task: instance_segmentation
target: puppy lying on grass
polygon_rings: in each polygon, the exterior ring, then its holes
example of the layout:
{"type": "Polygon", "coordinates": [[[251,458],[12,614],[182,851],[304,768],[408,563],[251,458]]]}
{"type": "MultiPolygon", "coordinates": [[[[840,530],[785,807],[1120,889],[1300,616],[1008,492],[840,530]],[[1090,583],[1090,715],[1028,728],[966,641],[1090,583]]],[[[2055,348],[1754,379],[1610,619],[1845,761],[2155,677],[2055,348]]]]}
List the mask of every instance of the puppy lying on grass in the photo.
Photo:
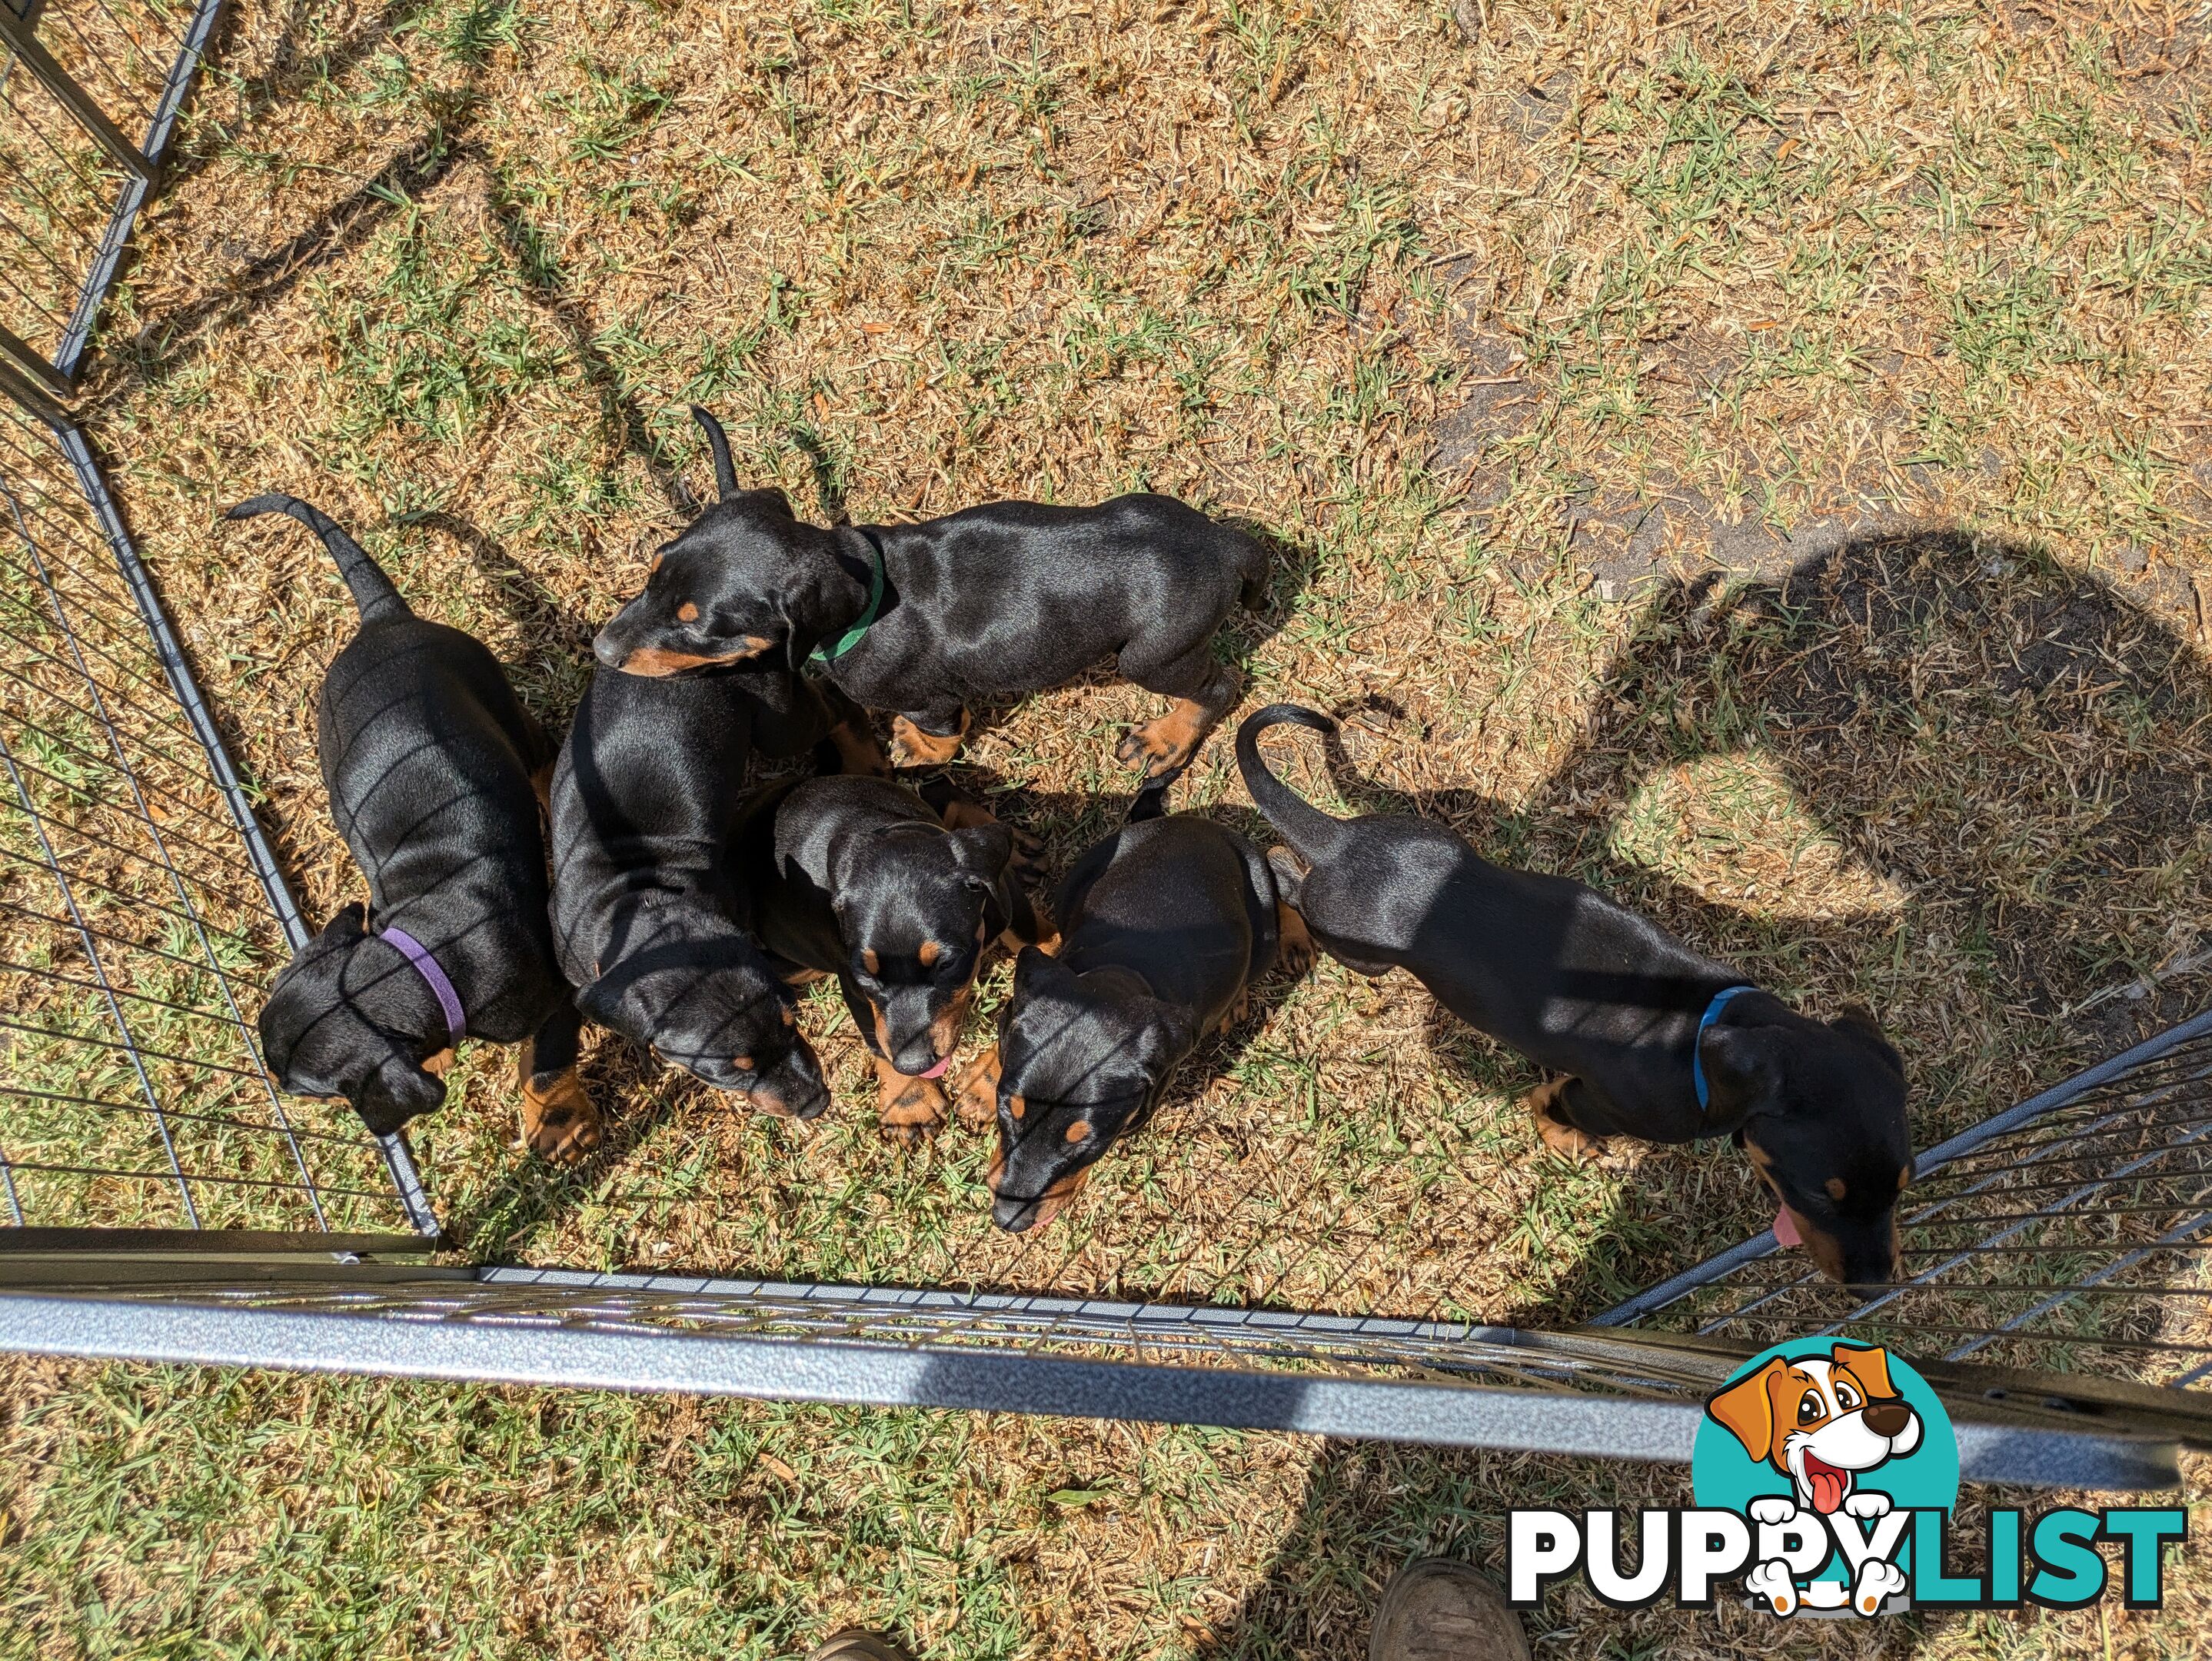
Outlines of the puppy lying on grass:
{"type": "Polygon", "coordinates": [[[1447,828],[1407,816],[1376,815],[1343,822],[1319,812],[1269,772],[1258,750],[1260,734],[1282,723],[1333,733],[1334,721],[1298,705],[1274,704],[1248,716],[1237,733],[1237,766],[1255,801],[1290,845],[1270,856],[1322,947],[1363,974],[1406,968],[1452,1013],[1559,1075],[1528,1097],[1546,1144],[1571,1155],[1613,1134],[1661,1143],[1731,1135],[1778,1203],[1777,1238],[1807,1246],[1824,1274],[1855,1287],[1890,1281],[1897,1252],[1895,1205],[1912,1171],[1902,1062],[1867,1013],[1850,1008],[1826,1024],[1799,1014],[1735,970],[1700,956],[1652,923],[1571,879],[1493,867],[1447,828]]]}
{"type": "Polygon", "coordinates": [[[1032,946],[1022,949],[995,1046],[963,1075],[957,1104],[963,1123],[977,1128],[996,1122],[1000,1144],[990,1173],[994,1223],[1017,1233],[1051,1220],[1080,1189],[1095,1164],[1118,1139],[1141,1128],[1157,1110],[1175,1071],[1204,1039],[1243,1018],[1255,984],[1279,962],[1296,974],[1310,966],[1312,951],[1298,914],[1279,893],[1275,875],[1256,846],[1222,824],[1193,815],[1158,816],[1161,791],[1142,791],[1131,822],[1086,851],[1070,871],[1053,905],[1062,933],[1056,958],[1032,946]]]}

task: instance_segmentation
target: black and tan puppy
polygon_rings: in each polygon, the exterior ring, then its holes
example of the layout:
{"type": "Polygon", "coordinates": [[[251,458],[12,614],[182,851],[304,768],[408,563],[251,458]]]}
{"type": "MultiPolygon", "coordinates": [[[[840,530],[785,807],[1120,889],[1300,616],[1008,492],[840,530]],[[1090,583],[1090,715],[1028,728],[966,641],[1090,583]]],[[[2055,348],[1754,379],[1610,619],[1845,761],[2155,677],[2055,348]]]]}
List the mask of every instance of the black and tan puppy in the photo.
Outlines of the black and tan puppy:
{"type": "Polygon", "coordinates": [[[796,976],[834,975],[878,1072],[882,1127],[892,1139],[915,1144],[945,1120],[946,1098],[939,1083],[957,1050],[978,969],[992,944],[1003,940],[1012,950],[1044,940],[1045,928],[1020,884],[1011,831],[970,802],[955,800],[939,812],[904,785],[875,777],[836,776],[775,786],[749,806],[735,843],[734,868],[750,891],[752,919],[764,946],[796,976]]]}
{"type": "MultiPolygon", "coordinates": [[[[1116,1139],[1142,1127],[1157,1108],[1175,1069],[1204,1039],[1243,1016],[1253,986],[1279,959],[1295,973],[1310,964],[1311,949],[1297,912],[1281,900],[1269,863],[1251,842],[1207,818],[1180,814],[1133,822],[1085,852],[1069,873],[1054,904],[1062,933],[1057,957],[1028,946],[1018,957],[1014,985],[994,1048],[962,1076],[958,1104],[964,1123],[997,1123],[1000,1146],[990,1175],[996,1224],[1022,1232],[1056,1215],[1116,1139]]],[[[1158,802],[1148,790],[1139,811],[1158,802]]]]}
{"type": "Polygon", "coordinates": [[[283,1087],[301,1095],[347,1098],[373,1132],[385,1135],[442,1104],[457,1033],[495,1043],[526,1043],[520,1061],[525,1138],[534,1151],[556,1159],[578,1157],[598,1140],[596,1116],[574,1072],[580,1018],[559,969],[547,914],[548,872],[539,786],[555,753],[544,727],[520,706],[495,659],[468,634],[417,618],[366,552],[318,508],[291,496],[269,494],[232,508],[230,519],[283,512],[313,529],[336,562],[361,612],[360,630],[329,666],[317,703],[319,758],[337,826],[370,884],[371,906],[349,905],[280,973],[258,1021],[264,1052],[283,1087]],[[428,957],[422,964],[395,941],[406,940],[428,957]],[[453,1021],[445,996],[457,998],[461,1020],[453,1021]]]}
{"type": "Polygon", "coordinates": [[[783,1116],[816,1117],[830,1101],[816,1057],[796,1028],[792,996],[750,927],[750,897],[729,868],[750,753],[795,756],[823,741],[835,718],[813,686],[775,663],[709,669],[650,679],[601,670],[595,673],[560,756],[553,778],[554,921],[562,965],[577,985],[583,1013],[719,1088],[744,1094],[758,1110],[783,1116]]]}
{"type": "Polygon", "coordinates": [[[1089,508],[1000,502],[918,524],[821,528],[799,522],[780,490],[738,490],[726,439],[709,415],[694,409],[713,448],[722,499],[655,555],[646,586],[598,636],[599,661],[643,676],[771,654],[794,670],[819,648],[834,682],[862,706],[896,712],[895,730],[913,760],[942,764],[956,752],[974,706],[1005,705],[1066,682],[1111,657],[1126,679],[1176,701],[1170,712],[1132,729],[1116,752],[1158,777],[1182,768],[1237,697],[1238,677],[1212,654],[1210,640],[1237,602],[1256,607],[1264,593],[1265,556],[1257,542],[1167,496],[1131,494],[1089,508]]]}
{"type": "Polygon", "coordinates": [[[1406,968],[1452,1013],[1560,1075],[1528,1098],[1547,1144],[1571,1153],[1613,1134],[1664,1143],[1732,1134],[1778,1202],[1778,1237],[1801,1236],[1825,1274],[1852,1286],[1890,1281],[1897,1250],[1894,1207],[1912,1171],[1903,1062],[1866,1013],[1848,1009],[1830,1023],[1813,1020],[1578,881],[1489,865],[1448,828],[1406,816],[1376,815],[1342,822],[1321,812],[1269,773],[1257,747],[1260,733],[1280,723],[1332,733],[1336,723],[1298,705],[1274,704],[1246,718],[1236,737],[1238,766],[1255,801],[1287,841],[1304,873],[1281,873],[1321,946],[1363,973],[1406,968]]]}

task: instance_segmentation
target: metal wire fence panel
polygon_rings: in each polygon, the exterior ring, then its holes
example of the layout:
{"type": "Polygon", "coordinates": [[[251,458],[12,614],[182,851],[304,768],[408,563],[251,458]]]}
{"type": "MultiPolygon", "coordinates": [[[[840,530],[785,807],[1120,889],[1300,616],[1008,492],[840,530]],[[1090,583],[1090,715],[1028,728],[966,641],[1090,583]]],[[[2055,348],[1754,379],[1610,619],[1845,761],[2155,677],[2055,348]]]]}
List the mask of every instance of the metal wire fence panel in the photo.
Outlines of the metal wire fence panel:
{"type": "Polygon", "coordinates": [[[262,1065],[251,1019],[298,933],[288,896],[79,434],[0,404],[0,1216],[17,1226],[157,1226],[375,1232],[408,1226],[382,1152],[344,1109],[282,1098],[262,1065]]]}
{"type": "Polygon", "coordinates": [[[74,380],[136,218],[160,173],[185,96],[221,13],[221,0],[0,0],[0,350],[58,390],[74,380]]]}
{"type": "MultiPolygon", "coordinates": [[[[41,1293],[0,1293],[0,1342],[33,1351],[544,1384],[1193,1422],[1614,1457],[1686,1461],[1708,1392],[1733,1360],[1711,1349],[1588,1334],[1545,1334],[1169,1306],[538,1271],[425,1274],[336,1269],[313,1279],[276,1272],[264,1284],[79,1284],[41,1293]]],[[[2174,1482],[2173,1440],[2203,1436],[2204,1423],[2117,1409],[2100,1418],[1992,1403],[1954,1384],[1963,1469],[1971,1479],[2075,1487],[2160,1487],[2174,1482]]]]}
{"type": "Polygon", "coordinates": [[[1771,1233],[1753,1239],[1598,1317],[1601,1325],[1657,1324],[1753,1349],[1802,1333],[1836,1332],[1897,1344],[1917,1355],[2051,1373],[2104,1375],[2185,1388],[2212,1379],[2212,1285],[2206,1258],[2212,1244],[2212,1012],[2209,1012],[1929,1151],[1900,1209],[1899,1280],[1860,1299],[1820,1280],[1799,1253],[1780,1253],[1771,1233]]]}

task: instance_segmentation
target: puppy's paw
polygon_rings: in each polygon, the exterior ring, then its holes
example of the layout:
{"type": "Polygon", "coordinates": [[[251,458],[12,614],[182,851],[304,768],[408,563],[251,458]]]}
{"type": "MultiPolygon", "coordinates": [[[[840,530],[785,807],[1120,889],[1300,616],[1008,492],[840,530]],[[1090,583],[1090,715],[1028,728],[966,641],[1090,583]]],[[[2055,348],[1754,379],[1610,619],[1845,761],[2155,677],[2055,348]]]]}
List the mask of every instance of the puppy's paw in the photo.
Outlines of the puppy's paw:
{"type": "Polygon", "coordinates": [[[1603,1152],[1603,1140],[1592,1136],[1573,1126],[1561,1115],[1557,1103],[1571,1080],[1563,1077],[1551,1080],[1528,1093],[1522,1100],[1532,1114],[1543,1142],[1552,1152],[1575,1161],[1594,1157],[1603,1152]]]}
{"type": "Polygon", "coordinates": [[[1890,1496],[1877,1491],[1868,1490],[1853,1493],[1844,1500],[1843,1508],[1849,1516],[1863,1520],[1877,1518],[1887,1514],[1891,1511],[1893,1503],[1890,1496]]]}
{"type": "Polygon", "coordinates": [[[936,1129],[946,1123],[948,1104],[944,1092],[933,1080],[917,1078],[884,1080],[879,1097],[880,1129],[886,1139],[906,1147],[918,1147],[936,1129]]]}
{"type": "Polygon", "coordinates": [[[522,1135],[530,1152],[556,1165],[572,1165],[580,1161],[599,1147],[604,1137],[601,1118],[574,1068],[523,1080],[522,1135]]]}
{"type": "Polygon", "coordinates": [[[1302,977],[1311,970],[1317,958],[1315,944],[1301,914],[1290,905],[1278,900],[1279,946],[1278,964],[1292,977],[1302,977]]]}
{"type": "Polygon", "coordinates": [[[976,1130],[988,1129],[997,1121],[997,1096],[1000,1068],[999,1054],[995,1044],[964,1070],[958,1081],[953,1103],[963,1127],[976,1130]]]}
{"type": "Polygon", "coordinates": [[[1191,701],[1180,701],[1166,714],[1133,727],[1116,745],[1115,757],[1125,764],[1144,760],[1146,778],[1158,778],[1187,766],[1202,741],[1210,724],[1204,707],[1191,701]]]}
{"type": "Polygon", "coordinates": [[[912,765],[941,765],[951,763],[961,746],[969,726],[969,715],[963,709],[957,729],[951,734],[935,734],[926,732],[903,715],[895,716],[892,724],[893,736],[902,760],[912,765]]]}
{"type": "Polygon", "coordinates": [[[1753,1521],[1764,1524],[1782,1524],[1789,1522],[1798,1514],[1799,1508],[1793,1499],[1786,1496],[1768,1495],[1753,1498],[1748,1506],[1748,1514],[1753,1521]]]}

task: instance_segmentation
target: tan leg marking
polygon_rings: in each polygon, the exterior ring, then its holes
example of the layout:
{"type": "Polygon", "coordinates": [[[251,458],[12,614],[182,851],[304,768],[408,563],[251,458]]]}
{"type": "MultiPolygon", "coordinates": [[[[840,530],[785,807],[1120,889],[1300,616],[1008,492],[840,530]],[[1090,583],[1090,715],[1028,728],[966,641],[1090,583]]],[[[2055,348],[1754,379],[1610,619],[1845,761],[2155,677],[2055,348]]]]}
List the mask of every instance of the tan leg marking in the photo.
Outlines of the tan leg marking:
{"type": "Polygon", "coordinates": [[[981,804],[966,799],[956,797],[946,803],[942,814],[942,821],[947,830],[958,830],[997,823],[996,817],[981,804]]]}
{"type": "Polygon", "coordinates": [[[947,1119],[947,1101],[937,1081],[901,1075],[889,1062],[879,1057],[870,1058],[878,1077],[880,1129],[886,1138],[908,1147],[917,1146],[947,1119]]]}
{"type": "Polygon", "coordinates": [[[958,1080],[954,1103],[963,1126],[972,1129],[987,1129],[996,1122],[998,1090],[1001,1068],[1000,1053],[995,1043],[963,1070],[958,1080]]]}
{"type": "Polygon", "coordinates": [[[1236,999],[1225,1014],[1218,1031],[1225,1031],[1244,1021],[1249,1015],[1252,1004],[1252,993],[1249,983],[1238,992],[1236,999]]]}
{"type": "Polygon", "coordinates": [[[544,1079],[533,1078],[534,1043],[526,1043],[519,1052],[518,1079],[523,1099],[522,1124],[524,1140],[532,1153],[556,1165],[578,1163],[599,1146],[603,1137],[602,1119],[574,1067],[544,1079]]]}
{"type": "Polygon", "coordinates": [[[1571,1080],[1565,1076],[1547,1080],[1526,1094],[1522,1102],[1534,1115],[1539,1132],[1547,1147],[1567,1159],[1577,1160],[1600,1153],[1605,1147],[1602,1139],[1593,1137],[1572,1125],[1556,1111],[1557,1099],[1571,1080]]]}
{"type": "Polygon", "coordinates": [[[1288,904],[1279,900],[1277,906],[1279,934],[1278,965],[1292,977],[1303,976],[1313,967],[1316,955],[1314,941],[1300,912],[1288,904]]]}
{"type": "Polygon", "coordinates": [[[887,776],[890,770],[889,756],[864,715],[855,715],[833,727],[828,736],[838,752],[842,770],[848,774],[887,776]]]}
{"type": "Polygon", "coordinates": [[[1116,745],[1116,757],[1126,763],[1146,757],[1146,776],[1157,776],[1188,764],[1212,725],[1214,719],[1204,705],[1182,698],[1164,715],[1135,727],[1116,745]]]}
{"type": "Polygon", "coordinates": [[[957,732],[947,736],[925,733],[902,715],[895,716],[892,725],[894,739],[909,762],[921,764],[938,765],[949,763],[957,752],[968,730],[971,718],[963,709],[957,732]]]}

